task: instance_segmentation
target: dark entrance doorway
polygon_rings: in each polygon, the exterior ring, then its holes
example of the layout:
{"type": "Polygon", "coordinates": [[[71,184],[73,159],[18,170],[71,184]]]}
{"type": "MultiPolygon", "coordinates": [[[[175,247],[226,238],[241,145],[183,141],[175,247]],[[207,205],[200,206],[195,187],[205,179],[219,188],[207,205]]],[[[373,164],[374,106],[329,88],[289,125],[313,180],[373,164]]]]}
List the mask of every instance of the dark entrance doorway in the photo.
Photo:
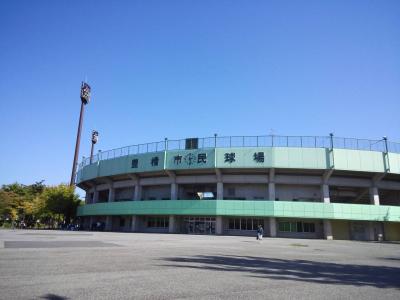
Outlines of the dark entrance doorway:
{"type": "Polygon", "coordinates": [[[215,232],[216,222],[215,217],[185,217],[184,220],[184,232],[190,234],[215,234],[215,232]]]}

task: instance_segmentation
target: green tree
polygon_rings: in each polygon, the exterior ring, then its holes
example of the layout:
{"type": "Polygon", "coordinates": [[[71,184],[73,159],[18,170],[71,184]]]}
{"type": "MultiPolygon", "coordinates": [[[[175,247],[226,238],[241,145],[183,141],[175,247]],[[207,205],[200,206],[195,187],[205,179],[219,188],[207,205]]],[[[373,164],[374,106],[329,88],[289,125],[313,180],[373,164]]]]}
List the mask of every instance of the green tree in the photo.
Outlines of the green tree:
{"type": "Polygon", "coordinates": [[[39,223],[54,227],[54,221],[60,222],[65,220],[68,224],[71,219],[75,217],[77,207],[80,203],[78,195],[74,193],[74,189],[66,185],[62,184],[55,186],[48,186],[44,185],[43,181],[38,181],[31,185],[25,185],[17,183],[2,186],[0,190],[0,226],[5,222],[13,222],[19,225],[25,224],[28,227],[33,227],[39,223]]]}
{"type": "Polygon", "coordinates": [[[4,221],[8,220],[12,221],[17,219],[18,211],[18,207],[17,203],[20,202],[17,200],[18,196],[18,195],[12,192],[6,191],[2,189],[0,189],[0,215],[1,223],[6,222],[4,221]]]}
{"type": "Polygon", "coordinates": [[[22,184],[16,182],[8,185],[4,185],[2,186],[2,190],[6,192],[11,192],[17,194],[15,195],[23,196],[27,195],[27,193],[28,191],[26,186],[22,184]]]}
{"type": "Polygon", "coordinates": [[[70,223],[71,219],[75,217],[77,208],[80,204],[80,200],[78,195],[74,193],[74,188],[64,184],[61,184],[56,186],[46,187],[44,190],[43,195],[45,199],[45,211],[49,212],[53,214],[58,217],[59,221],[63,220],[67,223],[70,223]]]}
{"type": "Polygon", "coordinates": [[[40,208],[35,206],[41,201],[37,200],[41,197],[45,188],[44,181],[43,180],[30,185],[26,185],[15,183],[7,185],[3,185],[1,189],[2,193],[0,196],[0,200],[3,214],[0,209],[0,215],[12,221],[16,221],[17,224],[24,224],[24,226],[32,227],[36,224],[37,214],[40,208]]]}
{"type": "Polygon", "coordinates": [[[43,184],[44,180],[42,180],[26,187],[29,194],[33,196],[37,196],[42,194],[46,186],[43,184]]]}

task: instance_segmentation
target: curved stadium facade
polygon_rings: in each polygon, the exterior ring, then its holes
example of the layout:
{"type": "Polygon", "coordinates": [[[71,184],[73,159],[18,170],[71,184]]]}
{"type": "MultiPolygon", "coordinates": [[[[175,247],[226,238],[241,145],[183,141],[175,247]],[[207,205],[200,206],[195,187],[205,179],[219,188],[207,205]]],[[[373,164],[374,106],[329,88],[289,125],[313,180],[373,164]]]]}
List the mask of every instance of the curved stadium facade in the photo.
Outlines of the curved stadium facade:
{"type": "Polygon", "coordinates": [[[336,239],[375,240],[400,240],[400,144],[381,140],[367,140],[332,137],[244,136],[236,137],[215,137],[169,140],[126,147],[99,153],[91,161],[88,157],[81,162],[76,180],[78,186],[86,191],[86,203],[77,210],[85,229],[90,229],[97,221],[105,225],[105,230],[115,231],[240,235],[253,235],[258,225],[263,225],[266,236],[336,239]]]}

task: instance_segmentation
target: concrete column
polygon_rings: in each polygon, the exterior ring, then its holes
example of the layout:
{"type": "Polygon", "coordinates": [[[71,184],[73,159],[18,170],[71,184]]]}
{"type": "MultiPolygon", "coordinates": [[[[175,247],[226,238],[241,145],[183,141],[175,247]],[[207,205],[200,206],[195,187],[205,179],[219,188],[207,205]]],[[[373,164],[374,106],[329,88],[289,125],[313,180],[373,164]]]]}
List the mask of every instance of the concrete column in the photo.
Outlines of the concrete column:
{"type": "Polygon", "coordinates": [[[269,182],[268,185],[268,200],[273,201],[275,201],[276,197],[275,187],[275,183],[273,182],[269,182]]]}
{"type": "Polygon", "coordinates": [[[222,216],[216,216],[216,234],[218,235],[222,235],[223,233],[223,220],[222,216]]]}
{"type": "Polygon", "coordinates": [[[272,217],[270,217],[269,220],[269,233],[270,237],[276,237],[277,232],[276,227],[276,218],[272,217]]]}
{"type": "Polygon", "coordinates": [[[111,231],[112,229],[112,223],[113,219],[112,216],[106,216],[106,221],[105,230],[107,231],[111,231]]]}
{"type": "MultiPolygon", "coordinates": [[[[330,203],[330,199],[329,186],[326,182],[328,181],[325,177],[323,182],[324,182],[321,186],[321,202],[326,203],[330,203]]],[[[324,238],[328,240],[332,240],[333,238],[331,222],[330,220],[323,220],[323,226],[324,238]]],[[[329,178],[330,174],[329,176],[323,176],[329,178]]]]}
{"type": "Polygon", "coordinates": [[[97,203],[98,201],[98,197],[99,193],[95,187],[93,194],[93,199],[92,203],[97,203]]]}
{"type": "Polygon", "coordinates": [[[131,195],[131,199],[130,200],[134,201],[135,200],[135,196],[136,192],[135,194],[136,189],[136,185],[133,186],[133,191],[131,195]]]}
{"type": "Polygon", "coordinates": [[[132,196],[132,200],[137,201],[141,200],[141,192],[142,194],[140,183],[140,177],[135,174],[130,174],[129,176],[132,180],[134,187],[134,191],[132,196]]]}
{"type": "Polygon", "coordinates": [[[325,203],[330,203],[330,202],[329,185],[327,184],[322,184],[321,187],[321,201],[325,203]]]}
{"type": "Polygon", "coordinates": [[[176,217],[172,215],[170,215],[169,218],[169,225],[168,232],[171,233],[176,233],[176,217]]]}
{"type": "Polygon", "coordinates": [[[177,200],[178,196],[178,185],[176,182],[176,176],[175,172],[167,170],[166,171],[166,172],[170,179],[171,184],[170,187],[170,200],[177,200]]]}
{"type": "Polygon", "coordinates": [[[176,183],[171,183],[171,192],[170,199],[173,200],[177,200],[178,198],[178,184],[176,183]]]}
{"type": "Polygon", "coordinates": [[[110,182],[109,187],[108,202],[114,202],[115,200],[115,190],[112,183],[111,184],[110,182]]]}
{"type": "Polygon", "coordinates": [[[380,205],[380,201],[378,188],[376,187],[370,187],[369,190],[370,199],[370,203],[374,205],[380,205]]]}
{"type": "Polygon", "coordinates": [[[142,196],[141,197],[142,193],[142,188],[140,184],[139,179],[135,186],[134,196],[134,200],[136,201],[140,201],[142,196]]]}
{"type": "Polygon", "coordinates": [[[223,182],[217,182],[217,200],[223,200],[224,196],[223,194],[224,194],[223,182]]]}
{"type": "Polygon", "coordinates": [[[324,238],[328,240],[332,240],[333,238],[331,222],[330,220],[323,220],[324,237],[324,238]]]}
{"type": "Polygon", "coordinates": [[[276,169],[272,168],[269,170],[269,174],[268,191],[268,200],[273,201],[275,201],[276,197],[275,184],[275,170],[276,169]]]}
{"type": "Polygon", "coordinates": [[[135,215],[131,217],[131,230],[132,232],[136,232],[138,229],[138,220],[139,222],[137,215],[136,217],[135,215]]]}

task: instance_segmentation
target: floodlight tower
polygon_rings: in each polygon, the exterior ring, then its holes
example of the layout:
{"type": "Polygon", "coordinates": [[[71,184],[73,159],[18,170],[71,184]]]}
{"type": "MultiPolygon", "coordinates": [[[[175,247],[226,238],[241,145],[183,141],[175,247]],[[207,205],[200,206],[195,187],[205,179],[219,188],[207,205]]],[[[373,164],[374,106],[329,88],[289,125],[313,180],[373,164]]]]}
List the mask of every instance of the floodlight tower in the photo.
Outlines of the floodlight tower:
{"type": "Polygon", "coordinates": [[[90,160],[90,164],[91,164],[93,160],[93,156],[94,146],[97,142],[98,140],[98,131],[94,130],[93,129],[92,134],[91,143],[92,141],[91,149],[90,160]]]}
{"type": "Polygon", "coordinates": [[[84,106],[89,103],[90,98],[91,88],[86,82],[82,82],[81,87],[80,95],[81,101],[80,116],[79,120],[77,136],[76,141],[75,151],[72,170],[70,184],[70,186],[74,186],[75,182],[75,178],[77,163],[79,152],[80,141],[82,125],[83,122],[84,106]]]}

